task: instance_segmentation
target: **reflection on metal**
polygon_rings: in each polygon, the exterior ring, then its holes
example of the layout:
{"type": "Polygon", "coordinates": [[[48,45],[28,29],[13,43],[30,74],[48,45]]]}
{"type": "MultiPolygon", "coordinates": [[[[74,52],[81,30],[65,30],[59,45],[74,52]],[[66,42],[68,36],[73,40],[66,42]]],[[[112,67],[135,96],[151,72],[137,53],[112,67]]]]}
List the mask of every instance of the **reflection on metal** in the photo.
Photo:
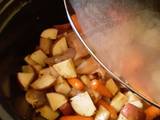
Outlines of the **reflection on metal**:
{"type": "Polygon", "coordinates": [[[73,20],[72,22],[71,16],[73,12],[70,11],[70,7],[69,0],[64,0],[65,9],[66,9],[67,16],[72,27],[75,32],[81,41],[91,54],[102,66],[106,69],[111,76],[112,76],[122,84],[124,85],[130,90],[136,94],[141,97],[146,101],[160,108],[159,104],[155,103],[155,102],[150,100],[146,97],[141,92],[137,92],[133,87],[130,86],[128,81],[122,80],[124,79],[120,77],[119,74],[114,73],[116,72],[111,71],[110,67],[109,69],[103,62],[105,61],[101,61],[97,55],[97,54],[92,51],[94,49],[89,46],[88,45],[80,33],[79,33],[74,25],[73,20]]]}

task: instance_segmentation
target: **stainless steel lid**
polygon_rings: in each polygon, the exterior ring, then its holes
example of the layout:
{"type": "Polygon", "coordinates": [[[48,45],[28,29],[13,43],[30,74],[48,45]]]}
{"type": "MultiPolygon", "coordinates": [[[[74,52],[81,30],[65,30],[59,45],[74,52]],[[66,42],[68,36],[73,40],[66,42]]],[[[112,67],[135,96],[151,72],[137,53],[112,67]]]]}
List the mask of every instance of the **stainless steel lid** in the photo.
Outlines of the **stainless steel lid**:
{"type": "Polygon", "coordinates": [[[160,106],[160,36],[160,14],[158,9],[158,5],[157,1],[141,0],[143,1],[135,0],[64,0],[65,5],[68,17],[73,28],[77,34],[80,39],[90,52],[95,58],[114,78],[118,80],[124,84],[130,89],[148,101],[157,106],[160,106]]]}

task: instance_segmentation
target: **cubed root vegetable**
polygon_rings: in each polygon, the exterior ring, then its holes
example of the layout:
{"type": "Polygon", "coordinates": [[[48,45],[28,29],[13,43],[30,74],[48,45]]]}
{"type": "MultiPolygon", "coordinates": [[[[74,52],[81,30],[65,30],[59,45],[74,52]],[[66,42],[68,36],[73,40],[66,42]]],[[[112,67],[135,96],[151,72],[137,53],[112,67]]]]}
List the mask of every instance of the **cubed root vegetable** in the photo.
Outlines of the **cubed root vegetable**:
{"type": "Polygon", "coordinates": [[[74,88],[78,90],[82,90],[86,87],[84,85],[79,79],[75,78],[70,78],[72,79],[67,79],[68,83],[74,88]]]}
{"type": "Polygon", "coordinates": [[[66,50],[67,52],[68,46],[66,40],[65,36],[64,38],[63,36],[61,39],[57,41],[57,43],[53,46],[52,50],[52,54],[53,56],[63,54],[66,50]]]}
{"type": "Polygon", "coordinates": [[[72,59],[68,59],[66,60],[61,62],[54,65],[53,66],[58,73],[65,78],[73,78],[77,77],[76,70],[75,72],[75,67],[73,62],[72,59]]]}
{"type": "Polygon", "coordinates": [[[40,36],[43,38],[50,39],[56,39],[57,37],[58,30],[54,28],[50,28],[46,29],[42,32],[40,36]]]}
{"type": "Polygon", "coordinates": [[[143,110],[139,108],[138,108],[135,106],[129,103],[125,105],[121,111],[121,114],[125,116],[125,118],[127,118],[129,120],[145,120],[145,114],[143,110]]]}
{"type": "Polygon", "coordinates": [[[63,114],[64,115],[70,115],[74,113],[74,112],[69,102],[66,103],[59,108],[60,110],[63,114]]]}
{"type": "Polygon", "coordinates": [[[115,95],[111,102],[111,106],[113,106],[117,112],[119,112],[128,100],[128,99],[123,93],[119,92],[116,94],[116,97],[115,95]]]}
{"type": "Polygon", "coordinates": [[[48,120],[55,120],[59,115],[59,113],[55,111],[54,111],[48,106],[46,105],[42,107],[37,109],[36,111],[41,113],[40,114],[40,115],[48,120]]]}
{"type": "Polygon", "coordinates": [[[52,92],[51,93],[47,93],[46,95],[49,103],[53,111],[57,110],[59,108],[66,103],[67,103],[67,100],[65,96],[61,94],[52,92]]]}
{"type": "Polygon", "coordinates": [[[27,73],[19,72],[17,76],[18,76],[18,79],[20,83],[25,90],[27,90],[34,77],[34,73],[27,73]]]}
{"type": "Polygon", "coordinates": [[[76,15],[75,14],[71,16],[71,18],[75,26],[78,31],[78,32],[82,33],[82,30],[79,23],[76,15]]]}
{"type": "Polygon", "coordinates": [[[66,79],[65,81],[62,77],[58,77],[57,82],[56,80],[55,91],[58,93],[62,93],[60,94],[68,95],[71,90],[71,88],[67,82],[66,83],[66,79]]]}
{"type": "Polygon", "coordinates": [[[111,92],[98,80],[92,80],[90,85],[93,90],[97,91],[100,95],[105,96],[109,98],[113,97],[112,96],[111,92]]]}
{"type": "Polygon", "coordinates": [[[69,23],[65,23],[67,24],[62,24],[54,25],[54,27],[58,30],[58,34],[60,34],[65,32],[72,29],[71,28],[71,27],[69,23]]]}
{"type": "Polygon", "coordinates": [[[118,91],[119,90],[116,84],[113,80],[114,79],[110,79],[106,81],[106,85],[105,85],[108,90],[113,94],[111,95],[115,95],[118,91]]]}
{"type": "Polygon", "coordinates": [[[93,117],[86,117],[77,115],[74,115],[70,116],[64,116],[59,119],[61,120],[94,120],[93,117]]]}
{"type": "Polygon", "coordinates": [[[95,117],[95,120],[108,120],[110,116],[110,114],[108,110],[104,107],[100,105],[95,117]]]}
{"type": "Polygon", "coordinates": [[[100,106],[101,105],[107,109],[110,113],[111,120],[112,119],[114,120],[117,119],[117,113],[115,109],[109,104],[103,100],[99,100],[97,104],[100,106]]]}
{"type": "Polygon", "coordinates": [[[87,59],[78,66],[77,69],[76,68],[78,74],[89,74],[95,71],[99,66],[95,60],[91,57],[87,59]]]}
{"type": "Polygon", "coordinates": [[[157,117],[160,116],[160,109],[153,106],[148,107],[145,111],[146,115],[146,120],[152,120],[157,117]]]}
{"type": "Polygon", "coordinates": [[[38,51],[33,52],[30,57],[33,61],[37,63],[43,67],[45,66],[45,60],[47,57],[45,53],[41,50],[36,50],[38,51]]]}
{"type": "Polygon", "coordinates": [[[95,113],[96,109],[95,105],[94,105],[92,100],[89,95],[88,92],[83,92],[85,93],[80,93],[77,95],[71,98],[71,105],[75,112],[79,114],[79,115],[86,116],[91,116],[95,113]]]}
{"type": "Polygon", "coordinates": [[[31,87],[35,89],[40,90],[45,89],[52,86],[54,83],[56,79],[56,77],[55,79],[52,75],[46,74],[42,76],[31,84],[31,87]]]}

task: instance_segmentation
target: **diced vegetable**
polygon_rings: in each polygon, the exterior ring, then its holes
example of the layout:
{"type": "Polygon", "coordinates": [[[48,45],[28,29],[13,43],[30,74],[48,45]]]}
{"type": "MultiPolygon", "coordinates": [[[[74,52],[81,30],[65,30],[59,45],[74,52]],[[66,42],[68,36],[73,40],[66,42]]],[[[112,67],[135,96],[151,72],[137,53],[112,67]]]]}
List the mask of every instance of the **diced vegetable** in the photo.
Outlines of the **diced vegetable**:
{"type": "Polygon", "coordinates": [[[56,92],[66,95],[68,95],[71,90],[71,88],[66,81],[66,79],[65,81],[62,77],[58,77],[57,82],[56,80],[55,90],[56,92]]]}
{"type": "Polygon", "coordinates": [[[129,91],[125,94],[128,98],[128,103],[129,103],[137,107],[142,109],[143,108],[143,104],[139,98],[133,93],[130,91],[129,91]]]}
{"type": "Polygon", "coordinates": [[[138,108],[135,106],[129,103],[125,105],[121,111],[121,114],[125,116],[127,119],[128,120],[145,120],[145,114],[143,110],[139,108],[138,108]]]}
{"type": "Polygon", "coordinates": [[[52,54],[53,56],[62,54],[63,53],[66,51],[67,51],[68,47],[66,40],[65,36],[64,38],[63,36],[61,39],[57,41],[57,43],[53,46],[52,50],[52,54]]]}
{"type": "Polygon", "coordinates": [[[39,90],[45,89],[52,86],[54,83],[56,79],[56,77],[55,79],[52,75],[46,74],[42,76],[32,83],[31,86],[33,88],[39,90]]]}
{"type": "Polygon", "coordinates": [[[57,110],[59,108],[66,103],[67,103],[67,100],[65,96],[61,94],[53,92],[49,93],[46,94],[46,95],[49,103],[53,111],[57,110]]]}
{"type": "Polygon", "coordinates": [[[55,120],[59,115],[59,113],[55,111],[54,111],[47,105],[46,105],[42,107],[37,109],[36,111],[41,113],[39,114],[46,119],[49,120],[55,120]]]}
{"type": "Polygon", "coordinates": [[[75,78],[69,78],[71,79],[67,79],[68,83],[74,88],[80,90],[82,90],[86,87],[84,85],[79,79],[75,78]]]}
{"type": "Polygon", "coordinates": [[[119,112],[128,100],[128,99],[125,95],[120,92],[118,92],[114,98],[113,98],[111,102],[111,106],[113,106],[117,112],[119,112]]]}
{"type": "Polygon", "coordinates": [[[72,29],[71,28],[71,27],[69,23],[65,23],[65,24],[54,25],[54,27],[58,30],[58,34],[59,32],[60,34],[65,32],[72,29]]]}
{"type": "Polygon", "coordinates": [[[125,116],[120,113],[117,120],[128,120],[125,116]]]}
{"type": "Polygon", "coordinates": [[[25,90],[27,90],[34,77],[34,73],[29,73],[19,72],[17,76],[18,76],[18,79],[20,83],[24,89],[25,90]]]}
{"type": "Polygon", "coordinates": [[[29,73],[33,73],[34,72],[33,68],[29,65],[23,65],[22,68],[22,72],[29,73]]]}
{"type": "Polygon", "coordinates": [[[85,93],[81,93],[71,98],[71,103],[72,107],[77,114],[84,116],[91,116],[95,113],[96,109],[95,105],[94,105],[92,100],[87,92],[83,92],[85,93]]]}
{"type": "Polygon", "coordinates": [[[32,60],[42,66],[42,67],[45,66],[45,59],[47,58],[46,54],[42,51],[40,50],[36,50],[38,51],[33,52],[30,57],[32,60]]]}
{"type": "Polygon", "coordinates": [[[148,107],[145,111],[146,115],[146,120],[152,120],[157,117],[160,116],[160,109],[157,108],[153,106],[148,107]]]}
{"type": "Polygon", "coordinates": [[[110,114],[108,110],[102,106],[100,105],[95,117],[95,120],[108,120],[110,116],[110,114]]]}
{"type": "Polygon", "coordinates": [[[112,95],[108,89],[100,82],[102,81],[96,80],[92,80],[90,85],[92,89],[98,92],[103,96],[105,96],[109,98],[113,97],[112,96],[112,95]]]}
{"type": "Polygon", "coordinates": [[[61,120],[94,120],[93,117],[87,117],[76,115],[73,115],[69,116],[64,116],[59,119],[61,120]]]}
{"type": "Polygon", "coordinates": [[[40,49],[41,49],[47,54],[51,53],[50,52],[50,49],[52,45],[52,40],[44,38],[40,38],[40,49]]]}
{"type": "Polygon", "coordinates": [[[58,30],[53,28],[50,28],[46,29],[42,32],[40,36],[43,38],[50,39],[56,39],[57,37],[58,30]]]}
{"type": "Polygon", "coordinates": [[[105,84],[106,88],[112,93],[113,97],[119,90],[116,84],[113,80],[114,79],[110,79],[106,81],[106,86],[105,84]]]}
{"type": "Polygon", "coordinates": [[[68,103],[66,103],[59,108],[60,110],[63,114],[64,115],[70,115],[74,113],[74,112],[70,104],[71,103],[66,102],[68,103]]]}
{"type": "Polygon", "coordinates": [[[91,81],[88,76],[84,75],[83,74],[80,78],[83,83],[87,86],[89,86],[91,81]]]}
{"type": "MultiPolygon", "coordinates": [[[[87,50],[76,35],[71,28],[70,24],[64,24],[62,25],[54,25],[58,29],[52,28],[46,29],[41,33],[40,42],[35,51],[31,54],[26,56],[24,60],[26,61],[27,65],[22,65],[22,72],[18,72],[17,75],[19,82],[26,91],[25,99],[28,104],[22,105],[26,102],[21,102],[20,110],[17,106],[18,102],[16,100],[16,110],[23,116],[21,117],[26,119],[41,120],[45,120],[43,119],[52,120],[58,119],[61,120],[148,120],[159,119],[160,113],[160,109],[152,106],[130,91],[123,85],[115,81],[111,77],[102,66],[89,55],[87,50]],[[33,108],[34,112],[30,110],[29,103],[33,108]],[[29,112],[25,111],[29,110],[29,112]]],[[[130,68],[135,68],[135,64],[126,70],[130,66],[124,67],[123,74],[127,75],[133,72],[130,68]]],[[[74,23],[78,29],[78,31],[82,32],[75,14],[72,17],[74,23]]],[[[131,55],[133,59],[132,62],[135,60],[134,55],[131,55]]],[[[7,86],[4,90],[6,89],[10,92],[7,88],[8,88],[7,81],[7,86]]],[[[148,95],[145,96],[148,98],[148,95]]]]}
{"type": "Polygon", "coordinates": [[[117,119],[117,111],[108,103],[103,100],[99,100],[97,104],[100,105],[101,105],[107,109],[110,113],[110,118],[114,120],[117,119]]]}
{"type": "Polygon", "coordinates": [[[68,60],[63,61],[54,65],[53,66],[58,73],[65,78],[73,78],[77,77],[77,76],[74,65],[72,59],[68,59],[68,60]]]}
{"type": "Polygon", "coordinates": [[[79,39],[74,32],[70,32],[69,34],[68,32],[67,38],[68,44],[76,50],[76,55],[74,59],[76,60],[84,57],[88,55],[88,52],[84,46],[80,41],[79,39]]]}
{"type": "Polygon", "coordinates": [[[78,32],[82,33],[82,30],[79,23],[76,15],[75,14],[71,16],[71,18],[75,26],[78,31],[78,32]]]}
{"type": "Polygon", "coordinates": [[[66,50],[63,54],[54,56],[55,57],[50,57],[46,59],[45,58],[45,63],[49,65],[50,66],[54,65],[55,64],[63,61],[71,58],[74,58],[75,54],[75,50],[72,48],[68,48],[67,51],[66,50]]]}
{"type": "Polygon", "coordinates": [[[43,91],[39,91],[32,89],[28,89],[25,96],[27,102],[29,103],[34,107],[39,107],[44,105],[44,103],[45,105],[47,101],[46,100],[45,93],[43,91]]]}
{"type": "Polygon", "coordinates": [[[98,65],[93,58],[92,59],[91,57],[87,59],[78,66],[77,69],[76,69],[78,74],[89,74],[96,70],[98,67],[98,65]]]}

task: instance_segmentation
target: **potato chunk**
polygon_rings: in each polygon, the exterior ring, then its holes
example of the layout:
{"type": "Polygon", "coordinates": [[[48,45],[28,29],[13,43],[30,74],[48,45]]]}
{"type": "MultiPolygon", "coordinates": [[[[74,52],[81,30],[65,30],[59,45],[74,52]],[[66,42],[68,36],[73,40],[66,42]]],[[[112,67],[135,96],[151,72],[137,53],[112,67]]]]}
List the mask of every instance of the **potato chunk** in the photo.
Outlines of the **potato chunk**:
{"type": "Polygon", "coordinates": [[[65,78],[73,78],[77,77],[76,70],[75,72],[75,67],[73,63],[72,59],[68,59],[66,60],[61,62],[54,65],[53,66],[58,73],[65,78]]]}
{"type": "Polygon", "coordinates": [[[88,93],[89,92],[83,92],[85,93],[81,93],[71,98],[71,103],[72,107],[77,114],[84,116],[90,116],[94,115],[94,114],[96,110],[96,109],[95,105],[94,105],[92,100],[88,93]]]}

